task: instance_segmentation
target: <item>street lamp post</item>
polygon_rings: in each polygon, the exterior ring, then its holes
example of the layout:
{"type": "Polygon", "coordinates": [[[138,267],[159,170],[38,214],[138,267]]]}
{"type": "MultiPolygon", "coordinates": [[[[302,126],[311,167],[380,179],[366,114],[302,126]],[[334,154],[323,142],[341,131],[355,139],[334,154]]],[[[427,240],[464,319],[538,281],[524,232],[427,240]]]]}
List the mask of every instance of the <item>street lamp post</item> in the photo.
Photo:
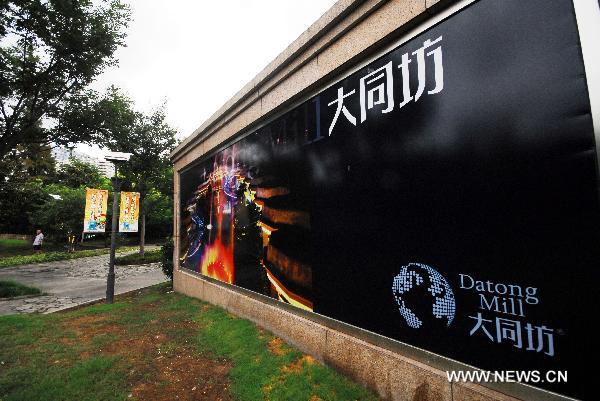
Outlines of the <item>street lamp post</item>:
{"type": "Polygon", "coordinates": [[[119,164],[129,160],[131,153],[111,152],[105,158],[107,161],[111,161],[115,166],[115,173],[112,180],[113,188],[113,199],[111,233],[111,243],[110,250],[109,269],[107,279],[106,303],[112,304],[114,300],[115,274],[114,269],[116,249],[116,235],[118,231],[119,198],[121,183],[118,176],[118,170],[119,164]]]}
{"type": "Polygon", "coordinates": [[[114,268],[116,249],[116,234],[118,230],[118,218],[117,216],[119,212],[118,204],[118,200],[120,192],[120,181],[118,177],[118,164],[115,162],[115,174],[112,180],[113,188],[112,224],[111,225],[111,239],[110,250],[109,269],[107,279],[106,302],[109,303],[113,303],[114,299],[114,291],[115,277],[114,268]]]}

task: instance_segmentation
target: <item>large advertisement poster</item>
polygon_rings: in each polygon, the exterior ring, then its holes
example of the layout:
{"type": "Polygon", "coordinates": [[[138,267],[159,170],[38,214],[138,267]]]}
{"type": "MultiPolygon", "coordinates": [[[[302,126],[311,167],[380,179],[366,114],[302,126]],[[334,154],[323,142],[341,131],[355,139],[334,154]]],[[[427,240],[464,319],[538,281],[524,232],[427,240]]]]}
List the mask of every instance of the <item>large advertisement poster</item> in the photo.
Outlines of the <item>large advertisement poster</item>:
{"type": "Polygon", "coordinates": [[[594,319],[600,257],[598,171],[588,93],[573,5],[570,1],[505,1],[481,0],[415,37],[262,128],[193,166],[181,174],[181,267],[237,285],[483,369],[568,372],[568,382],[539,382],[534,385],[568,395],[584,397],[584,359],[594,347],[594,335],[589,322],[594,319]]]}
{"type": "Polygon", "coordinates": [[[137,192],[125,192],[121,192],[119,222],[119,232],[138,232],[139,203],[140,194],[137,192]]]}
{"type": "Polygon", "coordinates": [[[108,190],[86,188],[86,199],[83,231],[87,233],[96,233],[100,232],[104,233],[106,229],[106,218],[108,194],[108,190]]]}

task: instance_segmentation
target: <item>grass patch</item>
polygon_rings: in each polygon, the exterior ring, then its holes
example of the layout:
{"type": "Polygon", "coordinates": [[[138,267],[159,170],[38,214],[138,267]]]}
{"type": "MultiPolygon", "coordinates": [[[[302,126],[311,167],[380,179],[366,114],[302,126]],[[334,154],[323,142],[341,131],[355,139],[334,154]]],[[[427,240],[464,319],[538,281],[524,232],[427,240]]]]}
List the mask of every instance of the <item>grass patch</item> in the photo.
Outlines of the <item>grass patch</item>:
{"type": "MultiPolygon", "coordinates": [[[[34,253],[33,248],[32,241],[27,240],[13,239],[0,239],[0,258],[23,255],[29,255],[34,253]]],[[[65,248],[51,242],[47,242],[43,244],[46,251],[61,251],[65,248]]]]}
{"type": "Polygon", "coordinates": [[[136,265],[160,262],[162,258],[162,253],[160,248],[156,249],[146,250],[143,256],[138,253],[135,253],[115,258],[115,264],[120,265],[136,265]]]}
{"type": "Polygon", "coordinates": [[[38,288],[31,287],[9,280],[0,280],[0,298],[9,298],[26,295],[37,295],[42,293],[38,288]]]}
{"type": "Polygon", "coordinates": [[[232,391],[237,399],[248,401],[266,399],[273,401],[318,399],[327,400],[377,400],[375,396],[367,390],[343,377],[331,369],[320,364],[312,358],[299,352],[264,330],[258,329],[253,323],[236,317],[219,308],[211,307],[197,318],[203,327],[199,337],[201,349],[208,348],[218,356],[231,359],[235,365],[230,372],[233,381],[232,391]]]}
{"type": "Polygon", "coordinates": [[[0,400],[82,400],[87,401],[196,399],[194,392],[202,399],[212,399],[250,401],[267,400],[374,400],[375,396],[248,321],[234,317],[221,309],[170,291],[169,285],[165,283],[132,295],[118,297],[113,305],[100,304],[69,312],[46,315],[20,315],[0,316],[0,400]]]}
{"type": "MultiPolygon", "coordinates": [[[[0,239],[0,258],[4,258],[14,256],[26,256],[35,254],[32,244],[33,240],[8,239],[0,239]]],[[[86,239],[84,243],[80,243],[76,244],[76,251],[103,249],[108,249],[109,239],[99,238],[93,239],[86,239]]],[[[67,249],[67,244],[61,241],[55,242],[50,239],[45,239],[42,248],[43,252],[65,252],[67,249]]],[[[125,237],[117,239],[120,247],[130,246],[134,250],[138,239],[137,237],[125,237]]]]}
{"type": "Polygon", "coordinates": [[[0,239],[0,249],[3,250],[24,249],[28,249],[32,246],[30,242],[26,240],[16,239],[0,239]]]}
{"type": "MultiPolygon", "coordinates": [[[[0,268],[28,264],[44,263],[49,262],[81,258],[86,257],[103,255],[109,253],[111,249],[105,248],[107,249],[100,249],[84,250],[72,252],[45,252],[28,255],[21,255],[6,257],[0,259],[0,268]]],[[[136,247],[123,247],[118,249],[120,252],[136,250],[136,247]]]]}
{"type": "Polygon", "coordinates": [[[126,399],[125,385],[118,375],[116,367],[119,361],[117,357],[109,357],[97,356],[86,360],[77,361],[73,366],[58,366],[46,369],[33,368],[29,366],[12,369],[0,379],[0,389],[9,390],[3,396],[2,401],[23,401],[68,400],[121,400],[126,399]],[[35,376],[37,380],[33,381],[29,380],[29,376],[35,376]],[[18,383],[27,383],[27,387],[21,387],[18,383]]]}

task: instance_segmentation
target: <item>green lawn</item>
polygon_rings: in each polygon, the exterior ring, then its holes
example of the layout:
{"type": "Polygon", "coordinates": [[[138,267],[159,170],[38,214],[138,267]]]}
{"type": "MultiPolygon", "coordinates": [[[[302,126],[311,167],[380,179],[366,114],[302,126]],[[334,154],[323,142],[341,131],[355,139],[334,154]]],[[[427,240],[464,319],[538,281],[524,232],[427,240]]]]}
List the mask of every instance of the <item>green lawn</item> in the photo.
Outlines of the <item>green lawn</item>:
{"type": "MultiPolygon", "coordinates": [[[[39,253],[27,255],[21,255],[4,257],[0,258],[0,268],[5,267],[29,264],[41,263],[86,257],[102,255],[110,252],[109,248],[104,248],[102,249],[98,249],[80,250],[73,252],[60,251],[50,252],[46,252],[46,251],[39,253]]],[[[135,250],[138,247],[122,247],[117,250],[123,252],[135,250]]]]}
{"type": "MultiPolygon", "coordinates": [[[[13,256],[25,256],[34,254],[33,250],[32,241],[9,239],[0,239],[0,258],[3,258],[13,256]]],[[[106,249],[111,239],[97,238],[87,238],[83,244],[77,242],[76,249],[78,251],[85,250],[106,249]]],[[[42,248],[43,252],[61,252],[66,250],[67,244],[62,242],[56,243],[48,241],[44,241],[42,248]]],[[[135,237],[119,237],[118,242],[119,246],[135,246],[139,239],[135,237]]]]}
{"type": "Polygon", "coordinates": [[[237,318],[221,309],[170,291],[168,284],[162,284],[135,296],[120,298],[112,305],[101,304],[70,312],[47,315],[15,315],[0,317],[0,401],[76,400],[81,401],[195,399],[193,392],[198,392],[198,399],[238,400],[242,401],[277,400],[376,400],[375,395],[286,344],[278,338],[248,321],[237,318]]]}
{"type": "Polygon", "coordinates": [[[120,265],[135,265],[152,263],[161,261],[162,257],[161,248],[156,249],[146,250],[143,256],[138,253],[134,253],[116,258],[115,264],[120,265]]]}
{"type": "Polygon", "coordinates": [[[25,240],[15,239],[0,239],[0,249],[4,249],[8,250],[17,249],[30,248],[31,246],[30,242],[25,240]]]}
{"type": "Polygon", "coordinates": [[[32,254],[33,252],[32,242],[30,241],[13,239],[0,239],[0,258],[5,257],[20,255],[28,254],[32,254]]]}
{"type": "Polygon", "coordinates": [[[40,290],[36,288],[27,286],[13,281],[7,280],[0,280],[0,298],[10,298],[25,295],[35,295],[42,294],[40,290]]]}

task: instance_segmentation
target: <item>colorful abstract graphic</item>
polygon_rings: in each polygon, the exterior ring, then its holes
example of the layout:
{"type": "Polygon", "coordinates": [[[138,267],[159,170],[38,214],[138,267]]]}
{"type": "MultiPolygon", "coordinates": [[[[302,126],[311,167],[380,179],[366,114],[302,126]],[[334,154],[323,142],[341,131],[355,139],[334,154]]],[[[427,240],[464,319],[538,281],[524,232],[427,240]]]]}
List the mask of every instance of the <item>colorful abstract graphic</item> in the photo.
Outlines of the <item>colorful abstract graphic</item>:
{"type": "MultiPolygon", "coordinates": [[[[296,248],[289,242],[287,233],[310,230],[308,213],[297,208],[298,197],[292,195],[294,186],[289,177],[272,174],[279,149],[283,149],[283,142],[275,140],[260,146],[264,150],[266,146],[272,153],[267,157],[256,152],[258,145],[249,147],[249,141],[231,147],[217,154],[212,161],[194,169],[200,183],[192,189],[193,196],[182,205],[183,213],[184,239],[181,260],[181,266],[218,280],[246,288],[308,310],[312,310],[312,269],[306,254],[300,259],[293,254],[296,248]]],[[[304,242],[308,242],[308,235],[304,235],[304,242]]]]}

